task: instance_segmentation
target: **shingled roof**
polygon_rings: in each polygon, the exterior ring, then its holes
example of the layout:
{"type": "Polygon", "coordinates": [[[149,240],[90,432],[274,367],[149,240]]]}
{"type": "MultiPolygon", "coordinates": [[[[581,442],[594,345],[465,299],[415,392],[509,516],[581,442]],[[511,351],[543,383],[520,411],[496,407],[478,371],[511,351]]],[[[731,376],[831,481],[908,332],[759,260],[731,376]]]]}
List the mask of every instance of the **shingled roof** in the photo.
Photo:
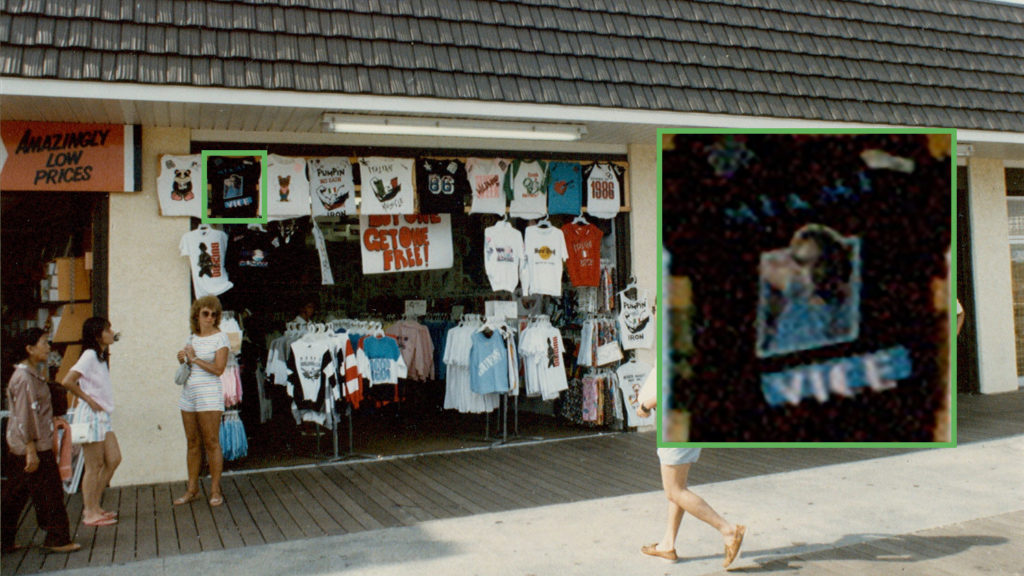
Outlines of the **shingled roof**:
{"type": "Polygon", "coordinates": [[[10,77],[401,96],[723,114],[1024,132],[1024,8],[976,1],[920,0],[726,0],[624,2],[620,0],[311,0],[246,1],[156,0],[135,3],[115,0],[0,0],[0,74],[10,77]]]}

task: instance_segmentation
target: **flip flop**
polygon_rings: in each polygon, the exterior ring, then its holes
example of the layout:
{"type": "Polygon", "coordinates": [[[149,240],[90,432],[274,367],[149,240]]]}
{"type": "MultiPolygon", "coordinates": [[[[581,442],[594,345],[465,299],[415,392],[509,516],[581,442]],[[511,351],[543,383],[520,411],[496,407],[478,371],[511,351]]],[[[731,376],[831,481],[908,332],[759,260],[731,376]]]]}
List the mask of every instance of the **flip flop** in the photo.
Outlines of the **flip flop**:
{"type": "Polygon", "coordinates": [[[118,518],[118,512],[116,511],[106,511],[102,513],[102,516],[108,518],[114,518],[114,519],[118,518]]]}
{"type": "Polygon", "coordinates": [[[91,521],[88,521],[83,519],[82,524],[86,526],[95,527],[109,526],[112,525],[117,524],[118,520],[115,518],[100,516],[99,518],[91,521]]]}
{"type": "Polygon", "coordinates": [[[191,502],[199,499],[199,492],[191,492],[193,493],[188,493],[173,500],[173,505],[176,506],[187,504],[191,502]]]}
{"type": "Polygon", "coordinates": [[[734,537],[732,544],[725,546],[725,558],[723,562],[723,567],[728,567],[738,557],[745,533],[746,527],[742,525],[737,525],[734,537]]]}
{"type": "Polygon", "coordinates": [[[224,501],[223,496],[215,496],[210,498],[209,503],[211,507],[218,507],[222,505],[224,501]]]}

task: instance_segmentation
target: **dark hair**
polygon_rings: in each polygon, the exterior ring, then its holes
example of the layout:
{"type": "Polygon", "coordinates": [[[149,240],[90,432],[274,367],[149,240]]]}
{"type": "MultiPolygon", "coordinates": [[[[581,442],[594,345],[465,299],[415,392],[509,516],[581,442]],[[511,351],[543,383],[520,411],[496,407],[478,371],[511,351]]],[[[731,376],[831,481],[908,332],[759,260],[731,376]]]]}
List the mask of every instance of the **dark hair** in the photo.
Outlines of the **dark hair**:
{"type": "Polygon", "coordinates": [[[46,331],[37,327],[25,329],[15,337],[14,348],[14,361],[20,361],[28,358],[27,347],[36,345],[42,336],[46,334],[46,331]]]}
{"type": "Polygon", "coordinates": [[[91,317],[84,322],[82,329],[83,352],[86,350],[94,350],[99,360],[103,362],[107,362],[109,358],[109,350],[104,350],[102,344],[102,333],[111,325],[107,319],[100,317],[91,317]]]}
{"type": "Polygon", "coordinates": [[[828,229],[822,228],[813,228],[800,231],[797,235],[799,238],[813,241],[820,248],[820,255],[811,271],[811,275],[815,285],[815,293],[828,303],[835,303],[842,300],[852,269],[849,250],[836,233],[828,229]]]}

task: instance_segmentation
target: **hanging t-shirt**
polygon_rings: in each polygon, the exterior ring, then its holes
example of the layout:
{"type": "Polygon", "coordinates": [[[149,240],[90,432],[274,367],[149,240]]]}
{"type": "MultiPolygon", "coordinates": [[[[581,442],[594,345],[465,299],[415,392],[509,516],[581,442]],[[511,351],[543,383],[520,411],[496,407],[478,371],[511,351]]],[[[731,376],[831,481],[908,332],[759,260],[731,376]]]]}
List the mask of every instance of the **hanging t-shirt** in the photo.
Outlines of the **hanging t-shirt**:
{"type": "Polygon", "coordinates": [[[570,280],[575,287],[587,286],[596,287],[600,285],[601,275],[600,264],[600,254],[603,232],[595,225],[591,223],[584,224],[572,222],[561,227],[564,236],[568,254],[567,267],[570,280]]]}
{"type": "Polygon", "coordinates": [[[509,391],[508,355],[505,341],[498,331],[493,331],[489,337],[483,332],[478,331],[473,333],[471,337],[472,343],[470,354],[470,387],[473,392],[480,394],[502,393],[509,391]]]}
{"type": "Polygon", "coordinates": [[[194,292],[197,299],[207,295],[220,295],[233,287],[233,283],[229,281],[224,266],[224,256],[226,251],[228,238],[224,232],[207,227],[201,227],[187,233],[182,236],[179,247],[181,256],[187,256],[191,267],[194,292]]]}
{"type": "Polygon", "coordinates": [[[656,417],[653,411],[647,418],[641,418],[636,411],[639,406],[638,396],[647,376],[653,368],[648,364],[637,361],[631,361],[622,364],[616,371],[620,391],[626,414],[626,425],[630,427],[647,426],[656,426],[656,417]]]}
{"type": "Polygon", "coordinates": [[[260,184],[261,168],[259,158],[248,156],[235,157],[229,156],[212,156],[206,159],[208,163],[206,170],[209,194],[207,205],[210,217],[219,218],[257,218],[260,214],[260,201],[261,189],[260,184]]]}
{"type": "Polygon", "coordinates": [[[469,158],[466,164],[467,178],[471,191],[471,207],[470,212],[475,214],[482,213],[503,215],[506,211],[506,199],[502,189],[504,177],[509,166],[509,161],[505,159],[491,159],[469,158]]]}
{"type": "Polygon", "coordinates": [[[636,290],[636,298],[628,298],[626,291],[620,292],[620,312],[617,318],[622,348],[626,350],[641,348],[649,349],[653,347],[655,342],[655,324],[648,301],[648,294],[646,290],[636,290]]]}
{"type": "Polygon", "coordinates": [[[373,214],[411,214],[415,212],[413,177],[413,160],[408,158],[365,157],[359,159],[361,190],[361,202],[360,213],[364,215],[373,214]]]}
{"type": "Polygon", "coordinates": [[[509,216],[527,219],[541,218],[547,214],[547,199],[546,195],[547,177],[547,163],[543,161],[532,161],[514,160],[506,174],[504,189],[507,197],[510,201],[509,210],[509,216]]]}
{"type": "Polygon", "coordinates": [[[417,194],[419,201],[419,214],[463,213],[466,195],[470,194],[465,163],[457,159],[438,159],[422,158],[417,161],[417,194]]]}
{"type": "Polygon", "coordinates": [[[552,226],[535,226],[526,227],[524,242],[526,264],[522,278],[523,286],[523,296],[528,296],[532,294],[544,294],[561,297],[563,264],[567,258],[567,251],[562,231],[552,226]]]}
{"type": "Polygon", "coordinates": [[[309,184],[306,175],[306,160],[302,158],[288,157],[273,154],[269,154],[268,159],[267,173],[268,181],[268,219],[284,219],[311,215],[309,184]]]}
{"type": "Polygon", "coordinates": [[[173,156],[164,154],[160,159],[160,171],[157,181],[157,191],[162,216],[187,216],[199,218],[202,216],[201,181],[201,155],[173,156]]]}
{"type": "Polygon", "coordinates": [[[311,158],[307,163],[307,169],[309,177],[313,216],[335,216],[356,213],[355,192],[353,173],[353,168],[348,157],[311,158]]]}
{"type": "MultiPolygon", "coordinates": [[[[313,401],[323,397],[323,390],[327,376],[333,373],[328,340],[305,337],[291,343],[291,348],[301,390],[301,397],[307,401],[313,401]]],[[[299,398],[299,394],[293,391],[293,398],[299,398]]]]}
{"type": "Polygon", "coordinates": [[[358,348],[357,357],[360,373],[369,380],[369,385],[386,384],[397,384],[398,378],[407,378],[408,370],[397,342],[394,338],[386,336],[379,337],[373,336],[366,336],[361,339],[358,348]]]}
{"type": "Polygon", "coordinates": [[[618,165],[606,163],[597,163],[584,167],[584,178],[586,183],[587,197],[587,213],[594,218],[611,219],[618,215],[621,203],[624,169],[618,165]]]}
{"type": "Polygon", "coordinates": [[[551,162],[549,166],[548,189],[548,213],[553,215],[558,214],[577,215],[581,214],[582,198],[582,169],[579,163],[573,162],[551,162]]]}
{"type": "Polygon", "coordinates": [[[519,283],[521,269],[524,256],[524,243],[522,234],[507,221],[500,221],[485,229],[484,259],[485,269],[493,291],[514,292],[519,283]]]}

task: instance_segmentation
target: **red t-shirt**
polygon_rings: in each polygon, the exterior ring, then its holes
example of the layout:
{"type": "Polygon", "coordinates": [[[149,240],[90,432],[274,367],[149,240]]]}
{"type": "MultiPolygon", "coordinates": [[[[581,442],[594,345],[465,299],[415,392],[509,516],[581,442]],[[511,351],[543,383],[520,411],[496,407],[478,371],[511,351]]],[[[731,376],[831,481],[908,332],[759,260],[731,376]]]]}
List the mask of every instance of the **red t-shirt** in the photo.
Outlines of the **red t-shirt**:
{"type": "Polygon", "coordinates": [[[595,224],[584,224],[569,223],[561,228],[564,236],[568,254],[567,267],[570,280],[573,286],[600,286],[600,252],[603,233],[595,224]]]}

